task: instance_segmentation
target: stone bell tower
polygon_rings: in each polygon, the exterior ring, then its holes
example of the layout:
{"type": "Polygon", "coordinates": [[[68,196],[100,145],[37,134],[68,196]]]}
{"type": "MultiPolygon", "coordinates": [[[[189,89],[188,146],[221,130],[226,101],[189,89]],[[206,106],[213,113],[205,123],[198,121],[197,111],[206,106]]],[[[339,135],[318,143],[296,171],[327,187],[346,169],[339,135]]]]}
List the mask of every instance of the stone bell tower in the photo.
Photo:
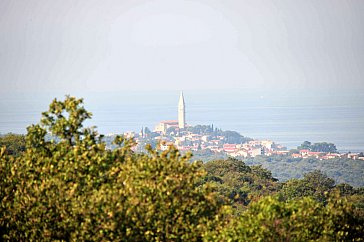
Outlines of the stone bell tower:
{"type": "Polygon", "coordinates": [[[185,116],[185,104],[184,99],[183,92],[181,91],[179,99],[178,108],[178,125],[180,129],[184,129],[186,125],[185,116]]]}

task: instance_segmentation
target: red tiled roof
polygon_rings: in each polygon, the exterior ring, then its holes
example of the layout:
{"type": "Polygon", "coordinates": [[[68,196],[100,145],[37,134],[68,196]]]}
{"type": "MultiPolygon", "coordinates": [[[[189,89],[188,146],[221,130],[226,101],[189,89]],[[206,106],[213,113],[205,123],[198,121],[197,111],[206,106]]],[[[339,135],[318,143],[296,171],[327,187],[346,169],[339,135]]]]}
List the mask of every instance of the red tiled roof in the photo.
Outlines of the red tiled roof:
{"type": "Polygon", "coordinates": [[[160,123],[169,124],[178,124],[178,121],[174,120],[163,120],[165,121],[161,121],[160,123]]]}

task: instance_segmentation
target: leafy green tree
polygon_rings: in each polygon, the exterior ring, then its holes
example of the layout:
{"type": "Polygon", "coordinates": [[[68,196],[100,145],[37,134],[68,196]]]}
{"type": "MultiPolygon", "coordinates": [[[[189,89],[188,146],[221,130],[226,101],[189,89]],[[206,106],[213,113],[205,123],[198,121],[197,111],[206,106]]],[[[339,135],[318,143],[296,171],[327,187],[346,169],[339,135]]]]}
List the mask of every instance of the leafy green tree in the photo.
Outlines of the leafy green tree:
{"type": "Polygon", "coordinates": [[[335,187],[335,191],[339,193],[341,197],[344,197],[353,204],[356,209],[354,212],[355,212],[357,216],[364,218],[364,187],[356,188],[355,188],[348,184],[342,183],[344,184],[339,184],[335,187]]]}
{"type": "Polygon", "coordinates": [[[312,143],[308,141],[304,141],[301,145],[297,147],[298,150],[305,149],[307,149],[314,152],[330,152],[332,153],[337,152],[337,148],[336,148],[335,144],[332,143],[322,142],[312,144],[312,143]]]}
{"type": "Polygon", "coordinates": [[[278,190],[279,186],[276,179],[272,177],[272,174],[267,170],[259,166],[248,166],[240,160],[230,158],[225,160],[216,160],[205,163],[204,166],[207,172],[206,180],[215,184],[220,200],[228,202],[236,208],[238,212],[243,209],[253,200],[257,200],[263,196],[274,193],[278,190]]]}
{"type": "Polygon", "coordinates": [[[186,130],[193,133],[198,134],[205,135],[212,134],[213,130],[210,125],[195,125],[197,126],[193,126],[187,127],[187,129],[186,130]]]}
{"type": "Polygon", "coordinates": [[[239,144],[244,143],[252,139],[243,136],[238,133],[239,132],[233,131],[224,131],[220,134],[225,137],[225,142],[228,143],[239,144]]]}
{"type": "Polygon", "coordinates": [[[323,142],[319,143],[315,143],[311,146],[311,150],[315,152],[330,152],[332,153],[337,152],[337,148],[336,148],[335,144],[331,143],[323,142]]]}
{"type": "Polygon", "coordinates": [[[252,204],[238,219],[232,220],[230,224],[218,232],[212,231],[209,235],[205,237],[206,241],[304,241],[362,241],[364,234],[363,218],[353,216],[353,208],[351,204],[340,198],[333,198],[325,205],[307,197],[302,199],[285,202],[281,201],[276,197],[268,197],[264,198],[257,202],[252,204]]]}
{"type": "Polygon", "coordinates": [[[277,178],[281,181],[286,181],[293,178],[301,178],[306,173],[316,170],[323,170],[330,178],[334,179],[336,183],[346,183],[351,185],[354,187],[360,187],[364,186],[364,162],[358,159],[357,160],[345,158],[338,158],[326,160],[321,160],[313,157],[307,158],[294,158],[288,155],[287,156],[274,155],[270,156],[260,156],[245,158],[242,160],[248,165],[262,165],[272,172],[273,176],[277,178]]]}
{"type": "Polygon", "coordinates": [[[316,200],[322,202],[326,202],[326,193],[330,192],[335,186],[335,181],[324,174],[319,170],[315,170],[315,171],[305,174],[303,179],[293,179],[286,182],[283,186],[280,192],[284,199],[287,200],[309,196],[314,198],[316,200]]]}
{"type": "Polygon", "coordinates": [[[1,136],[0,137],[0,147],[6,147],[6,151],[5,149],[6,154],[11,155],[17,156],[21,154],[21,153],[25,151],[25,136],[11,133],[1,136]]]}
{"type": "Polygon", "coordinates": [[[298,150],[307,149],[309,149],[310,151],[311,147],[311,142],[307,141],[304,141],[301,145],[297,147],[298,150]]]}
{"type": "Polygon", "coordinates": [[[135,144],[133,140],[117,137],[114,143],[120,147],[112,151],[107,149],[101,135],[92,129],[83,127],[83,121],[91,117],[91,113],[87,112],[82,105],[82,100],[67,96],[64,101],[53,100],[48,112],[43,113],[41,124],[30,126],[26,138],[27,150],[17,158],[7,155],[3,147],[0,153],[0,235],[2,240],[27,241],[37,240],[126,241],[194,241],[201,240],[208,230],[220,226],[223,207],[217,200],[209,184],[199,185],[201,180],[205,175],[200,163],[189,163],[190,155],[181,156],[179,152],[172,147],[168,150],[160,153],[154,150],[149,145],[147,154],[135,154],[131,149],[135,144]],[[44,139],[48,132],[57,137],[57,141],[44,139]]]}
{"type": "Polygon", "coordinates": [[[222,160],[228,158],[226,154],[217,152],[215,152],[207,148],[208,149],[204,148],[206,149],[196,150],[198,151],[193,151],[193,159],[195,160],[199,160],[205,162],[211,161],[214,160],[222,160]]]}
{"type": "Polygon", "coordinates": [[[50,104],[48,112],[43,112],[42,115],[41,124],[46,127],[48,127],[48,131],[53,135],[57,137],[71,145],[79,143],[83,135],[87,135],[90,131],[90,129],[82,129],[84,120],[91,118],[92,114],[85,109],[81,104],[83,103],[83,99],[77,99],[74,97],[67,96],[66,101],[59,101],[55,98],[51,104],[50,104]]]}
{"type": "Polygon", "coordinates": [[[176,127],[170,127],[166,130],[166,134],[169,135],[173,134],[171,133],[176,134],[177,132],[177,131],[176,127]]]}
{"type": "Polygon", "coordinates": [[[146,135],[150,135],[148,134],[152,133],[150,129],[147,127],[144,128],[144,132],[146,135]]]}
{"type": "Polygon", "coordinates": [[[345,196],[352,195],[356,193],[356,189],[354,189],[351,185],[344,183],[340,184],[339,184],[335,186],[335,189],[339,191],[340,195],[345,196]]]}

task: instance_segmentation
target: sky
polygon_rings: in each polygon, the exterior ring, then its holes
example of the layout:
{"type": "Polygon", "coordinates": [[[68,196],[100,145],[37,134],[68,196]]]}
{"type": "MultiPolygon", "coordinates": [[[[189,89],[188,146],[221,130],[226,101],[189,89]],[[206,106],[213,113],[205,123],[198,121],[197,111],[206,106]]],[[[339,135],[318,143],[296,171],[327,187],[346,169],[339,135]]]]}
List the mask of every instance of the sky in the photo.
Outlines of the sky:
{"type": "Polygon", "coordinates": [[[283,0],[279,1],[241,0],[151,0],[147,1],[139,0],[0,0],[0,92],[30,91],[47,92],[54,90],[67,93],[81,91],[174,90],[188,90],[259,89],[272,90],[296,88],[300,89],[329,88],[339,91],[343,89],[364,90],[364,1],[322,0],[283,0]]]}

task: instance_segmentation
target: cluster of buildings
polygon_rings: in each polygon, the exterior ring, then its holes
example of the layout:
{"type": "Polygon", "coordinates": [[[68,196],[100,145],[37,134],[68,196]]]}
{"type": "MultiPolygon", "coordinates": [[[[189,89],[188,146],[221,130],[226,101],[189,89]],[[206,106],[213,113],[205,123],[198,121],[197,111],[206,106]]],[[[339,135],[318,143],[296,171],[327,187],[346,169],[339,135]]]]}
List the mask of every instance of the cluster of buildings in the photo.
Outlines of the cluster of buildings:
{"type": "Polygon", "coordinates": [[[242,144],[224,144],[223,147],[223,152],[225,152],[228,156],[235,157],[254,157],[260,155],[265,155],[269,156],[275,154],[287,154],[288,152],[285,147],[284,147],[269,140],[252,140],[242,144]]]}
{"type": "MultiPolygon", "coordinates": [[[[211,132],[199,133],[193,133],[186,128],[191,127],[186,124],[185,100],[182,91],[179,96],[178,109],[178,120],[170,120],[162,121],[155,126],[153,133],[158,135],[153,135],[152,139],[159,141],[163,141],[160,146],[160,150],[166,150],[169,146],[173,145],[181,151],[195,151],[208,150],[217,153],[223,153],[233,157],[254,157],[258,155],[268,154],[283,154],[288,153],[285,148],[272,142],[267,140],[265,141],[250,140],[241,144],[232,144],[227,142],[227,138],[223,135],[217,135],[213,133],[213,126],[211,132]]],[[[149,138],[147,134],[142,132],[134,137],[142,145],[147,142],[145,140],[149,138]]]]}
{"type": "Polygon", "coordinates": [[[285,150],[285,147],[278,145],[271,141],[266,140],[262,141],[254,140],[248,141],[242,144],[234,144],[226,143],[226,137],[222,135],[221,136],[203,135],[195,134],[191,133],[187,133],[178,137],[170,137],[162,139],[164,142],[159,149],[164,150],[168,149],[168,145],[169,146],[173,145],[181,151],[192,151],[209,150],[215,153],[222,153],[232,157],[254,157],[258,155],[281,154],[289,153],[285,150]]]}
{"type": "Polygon", "coordinates": [[[322,160],[338,158],[360,159],[364,160],[364,157],[357,153],[346,153],[344,154],[336,153],[314,152],[307,149],[302,149],[295,153],[289,151],[284,147],[269,140],[255,140],[247,139],[241,142],[230,143],[228,137],[221,134],[214,133],[213,126],[210,130],[210,132],[203,132],[193,133],[186,122],[185,102],[184,99],[183,92],[181,92],[179,97],[178,108],[178,120],[172,120],[162,121],[156,125],[154,131],[148,134],[142,129],[139,134],[132,132],[124,133],[124,136],[134,138],[138,144],[135,150],[142,150],[147,143],[154,144],[159,143],[162,151],[167,149],[173,145],[181,151],[202,151],[207,150],[219,154],[224,154],[229,156],[238,158],[255,157],[261,155],[271,156],[274,155],[281,155],[290,156],[293,158],[316,158],[322,160]]]}
{"type": "Polygon", "coordinates": [[[153,138],[155,139],[164,141],[160,146],[160,150],[166,150],[169,146],[173,145],[181,151],[192,151],[209,150],[216,153],[224,153],[233,157],[253,157],[264,154],[272,154],[286,152],[282,146],[277,145],[271,141],[249,141],[243,144],[230,144],[226,142],[227,138],[223,135],[219,135],[213,134],[213,127],[211,133],[197,134],[190,131],[186,130],[188,126],[186,122],[185,111],[185,103],[183,94],[181,91],[178,104],[178,120],[172,120],[162,121],[155,126],[154,132],[160,135],[153,138]],[[172,133],[167,131],[172,130],[172,133]]]}
{"type": "Polygon", "coordinates": [[[314,152],[307,149],[306,149],[299,150],[299,153],[294,153],[290,155],[294,158],[314,158],[322,160],[325,160],[338,158],[342,158],[355,159],[353,160],[359,159],[364,160],[364,157],[359,153],[340,153],[320,152],[314,152]]]}

